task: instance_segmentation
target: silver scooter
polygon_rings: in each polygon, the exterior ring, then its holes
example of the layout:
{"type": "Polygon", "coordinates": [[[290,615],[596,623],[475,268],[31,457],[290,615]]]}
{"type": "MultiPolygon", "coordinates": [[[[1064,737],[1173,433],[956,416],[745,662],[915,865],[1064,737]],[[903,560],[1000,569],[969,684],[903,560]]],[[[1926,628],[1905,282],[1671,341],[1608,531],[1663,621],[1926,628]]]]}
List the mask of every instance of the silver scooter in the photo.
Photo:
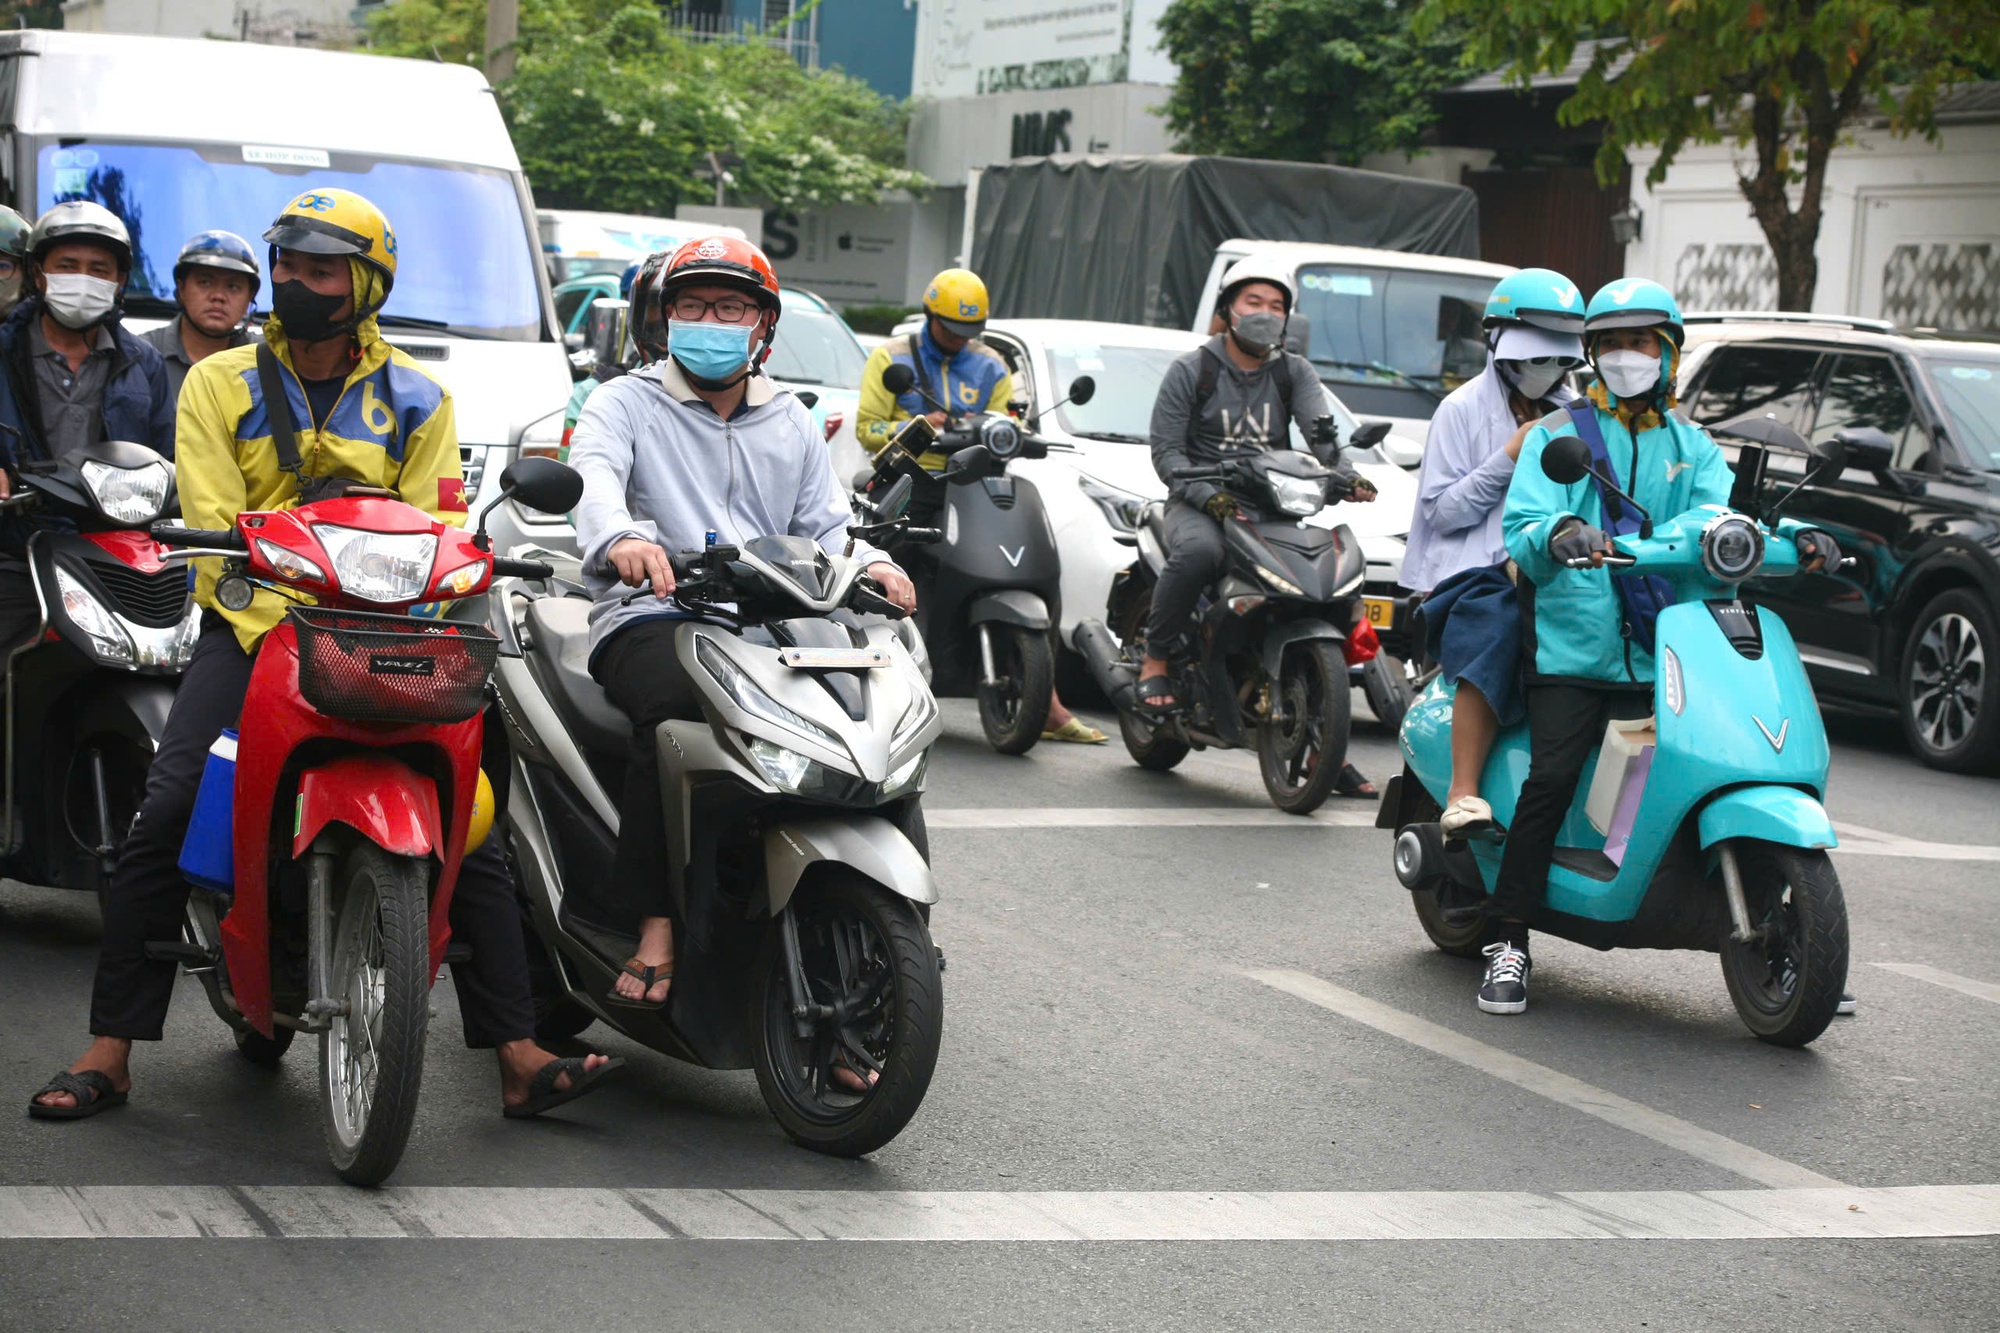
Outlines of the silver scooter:
{"type": "MultiPolygon", "coordinates": [[[[910,1121],[926,1092],[940,1048],[943,961],[927,929],[936,897],[920,806],[928,749],[942,728],[938,709],[891,605],[854,560],[828,554],[803,537],[766,536],[673,557],[678,607],[699,617],[680,624],[673,647],[699,694],[703,721],[666,721],[657,728],[666,845],[684,886],[673,983],[664,1008],[627,1008],[604,1000],[636,940],[590,918],[590,885],[611,884],[630,724],[587,672],[589,601],[572,560],[549,582],[502,581],[492,593],[491,622],[503,645],[494,680],[509,751],[504,799],[511,854],[530,923],[540,1036],[554,1041],[600,1020],[649,1047],[711,1069],[754,1068],[766,1104],[792,1139],[814,1151],[854,1157],[883,1146],[910,1121]]],[[[889,523],[855,530],[873,540],[889,523]]]]}

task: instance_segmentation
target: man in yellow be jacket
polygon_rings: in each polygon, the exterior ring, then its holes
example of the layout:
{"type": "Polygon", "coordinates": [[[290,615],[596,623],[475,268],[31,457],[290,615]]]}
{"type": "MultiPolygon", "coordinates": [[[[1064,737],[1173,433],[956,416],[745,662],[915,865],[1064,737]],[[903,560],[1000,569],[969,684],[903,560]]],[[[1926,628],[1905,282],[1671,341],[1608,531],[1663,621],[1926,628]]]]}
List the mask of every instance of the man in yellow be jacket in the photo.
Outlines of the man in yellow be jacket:
{"type": "MultiPolygon", "coordinates": [[[[467,509],[450,395],[407,355],[382,341],[375,317],[391,291],[396,271],[395,235],[375,205],[346,190],[316,188],[293,198],[264,237],[271,247],[272,316],[264,332],[276,365],[261,368],[257,344],[213,354],[191,368],[179,402],[176,463],[185,524],[196,528],[229,529],[244,510],[284,509],[335,494],[346,483],[384,488],[445,522],[462,525],[467,509]],[[295,429],[294,449],[275,437],[260,371],[275,371],[295,429]]],[[[189,889],[177,861],[211,744],[239,718],[261,638],[283,618],[288,600],[264,589],[240,612],[218,605],[214,562],[200,561],[195,596],[204,609],[202,632],[153,761],[140,811],[104,898],[102,942],[91,1008],[92,1044],[76,1063],[34,1096],[30,1114],[47,1119],[83,1118],[127,1101],[131,1042],[160,1040],[174,981],[176,964],[145,957],[146,941],[178,939],[189,889]]],[[[504,1108],[513,1116],[538,1113],[589,1090],[618,1067],[603,1056],[556,1058],[533,1041],[534,1017],[519,913],[498,840],[490,839],[463,860],[449,915],[454,937],[472,946],[471,961],[453,965],[468,1046],[498,1050],[504,1108]]]]}
{"type": "MultiPolygon", "coordinates": [[[[937,273],[925,293],[923,327],[910,335],[892,339],[875,349],[865,366],[856,418],[856,438],[872,456],[888,446],[901,423],[914,416],[927,416],[937,430],[947,429],[949,417],[924,397],[949,408],[951,415],[1008,411],[1013,395],[1013,379],[1005,360],[979,340],[989,314],[989,297],[983,281],[968,269],[954,268],[937,273]],[[911,367],[918,387],[898,398],[882,382],[888,366],[898,363],[911,367]]],[[[943,470],[948,455],[933,449],[920,458],[921,465],[932,472],[943,470]]]]}

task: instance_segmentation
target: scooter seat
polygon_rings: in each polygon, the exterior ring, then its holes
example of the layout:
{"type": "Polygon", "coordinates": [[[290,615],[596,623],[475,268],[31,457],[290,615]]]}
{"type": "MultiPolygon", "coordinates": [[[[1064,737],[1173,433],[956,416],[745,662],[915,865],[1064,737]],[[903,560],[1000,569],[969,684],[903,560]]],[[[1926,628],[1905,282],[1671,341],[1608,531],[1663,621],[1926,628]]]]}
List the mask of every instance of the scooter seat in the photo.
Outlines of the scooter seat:
{"type": "Polygon", "coordinates": [[[1150,531],[1163,551],[1169,549],[1165,523],[1166,504],[1162,501],[1153,501],[1144,505],[1141,516],[1141,526],[1150,531]]]}
{"type": "Polygon", "coordinates": [[[531,654],[550,699],[574,740],[587,751],[621,753],[629,743],[633,727],[628,717],[614,705],[588,671],[590,601],[571,597],[542,597],[527,604],[526,621],[532,640],[531,654]]]}

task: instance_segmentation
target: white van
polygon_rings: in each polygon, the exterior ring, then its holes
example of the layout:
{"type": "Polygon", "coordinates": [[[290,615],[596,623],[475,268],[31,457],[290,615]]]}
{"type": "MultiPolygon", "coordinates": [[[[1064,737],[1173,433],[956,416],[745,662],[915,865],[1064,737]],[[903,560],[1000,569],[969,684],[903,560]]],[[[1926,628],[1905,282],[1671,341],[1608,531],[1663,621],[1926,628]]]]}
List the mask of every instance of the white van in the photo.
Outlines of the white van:
{"type": "MultiPolygon", "coordinates": [[[[1306,343],[1301,349],[1336,395],[1357,415],[1390,421],[1396,434],[1421,444],[1427,437],[1429,421],[1441,397],[1483,369],[1486,355],[1480,324],[1491,288],[1514,268],[1479,261],[1328,244],[1231,239],[1219,246],[1197,308],[1194,330],[1206,334],[1224,271],[1238,261],[1256,254],[1289,270],[1299,299],[1293,329],[1306,343]]],[[[1410,467],[1418,460],[1393,455],[1391,460],[1410,467]]]]}
{"type": "Polygon", "coordinates": [[[631,263],[653,253],[675,249],[687,241],[717,234],[748,240],[741,228],[719,224],[610,212],[542,209],[538,214],[541,243],[554,283],[601,273],[620,274],[631,263]]]}
{"type": "Polygon", "coordinates": [[[244,43],[27,30],[0,33],[0,119],[8,200],[31,219],[61,198],[88,198],[112,208],[129,226],[138,252],[126,303],[135,332],[174,314],[172,268],[185,238],[218,227],[244,235],[254,246],[283,205],[308,185],[345,186],[382,208],[398,235],[398,277],[381,322],[384,333],[452,392],[471,496],[483,474],[523,445],[557,448],[572,380],[542,263],[529,188],[484,75],[460,65],[244,43]]]}

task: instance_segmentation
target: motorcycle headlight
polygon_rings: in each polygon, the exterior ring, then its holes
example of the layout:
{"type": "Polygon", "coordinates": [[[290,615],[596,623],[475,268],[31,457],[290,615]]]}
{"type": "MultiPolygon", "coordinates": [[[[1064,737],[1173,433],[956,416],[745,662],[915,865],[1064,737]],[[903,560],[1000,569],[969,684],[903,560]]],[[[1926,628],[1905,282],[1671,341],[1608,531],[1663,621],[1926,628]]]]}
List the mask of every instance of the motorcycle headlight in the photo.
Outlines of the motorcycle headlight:
{"type": "MultiPolygon", "coordinates": [[[[837,750],[841,748],[838,738],[821,726],[775,700],[706,638],[697,638],[696,653],[698,661],[742,710],[764,721],[810,738],[837,750]]],[[[766,762],[759,758],[760,767],[766,762]]]]}
{"type": "Polygon", "coordinates": [[[107,516],[120,523],[137,524],[149,522],[161,514],[172,479],[172,473],[164,462],[152,462],[136,468],[122,468],[96,461],[83,461],[80,471],[98,506],[107,516]]]}
{"type": "Polygon", "coordinates": [[[981,421],[978,431],[979,442],[996,458],[1004,462],[1013,458],[1021,452],[1023,445],[1023,437],[1017,426],[1009,419],[999,416],[988,416],[981,421]]]}
{"type": "Polygon", "coordinates": [[[255,542],[259,555],[281,579],[288,581],[307,580],[324,584],[327,580],[324,572],[314,561],[266,539],[258,537],[255,542]]]}
{"type": "Polygon", "coordinates": [[[891,752],[897,751],[911,737],[919,733],[937,715],[938,709],[927,683],[913,676],[911,701],[892,735],[891,752]]]}
{"type": "Polygon", "coordinates": [[[314,533],[331,558],[341,591],[362,599],[386,603],[412,602],[422,597],[429,582],[438,542],[433,534],[384,534],[326,524],[314,525],[314,533]]]}
{"type": "Polygon", "coordinates": [[[826,767],[809,757],[762,738],[749,738],[747,748],[766,778],[776,787],[791,794],[799,794],[815,791],[825,785],[826,767]]]}
{"type": "Polygon", "coordinates": [[[1143,515],[1146,502],[1143,497],[1118,489],[1085,475],[1078,475],[1079,486],[1087,497],[1097,504],[1114,530],[1125,533],[1136,532],[1143,515]]]}
{"type": "Polygon", "coordinates": [[[1703,563],[1711,575],[1723,582],[1736,583],[1752,577],[1761,566],[1764,554],[1764,539],[1756,524],[1748,518],[1734,514],[1715,518],[1704,529],[1701,542],[1703,563]]]}
{"type": "Polygon", "coordinates": [[[923,750],[892,773],[882,785],[880,799],[884,802],[899,798],[912,792],[921,790],[927,765],[928,750],[923,750]]]}
{"type": "Polygon", "coordinates": [[[81,582],[58,563],[54,569],[65,616],[90,639],[97,652],[108,664],[130,666],[136,662],[136,652],[132,639],[110,611],[101,604],[81,582]]]}
{"type": "Polygon", "coordinates": [[[1325,507],[1326,482],[1322,479],[1289,477],[1272,475],[1269,479],[1269,486],[1274,503],[1283,512],[1294,517],[1312,517],[1325,507]]]}

